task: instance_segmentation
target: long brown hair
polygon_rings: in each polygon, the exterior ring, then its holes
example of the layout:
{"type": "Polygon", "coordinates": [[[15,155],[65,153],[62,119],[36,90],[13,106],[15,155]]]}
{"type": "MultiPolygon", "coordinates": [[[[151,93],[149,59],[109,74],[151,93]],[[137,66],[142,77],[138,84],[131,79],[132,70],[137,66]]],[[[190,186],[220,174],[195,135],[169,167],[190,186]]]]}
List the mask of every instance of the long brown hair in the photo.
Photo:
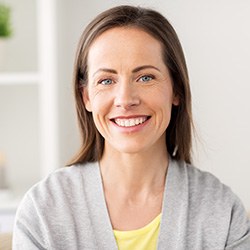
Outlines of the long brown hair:
{"type": "Polygon", "coordinates": [[[148,33],[161,42],[163,50],[163,58],[172,78],[174,94],[179,97],[179,106],[172,106],[171,120],[166,132],[166,142],[168,151],[174,159],[183,160],[189,163],[191,162],[192,128],[191,95],[190,91],[188,74],[185,60],[182,48],[176,33],[174,29],[166,18],[156,11],[151,9],[131,6],[118,6],[105,11],[97,16],[85,29],[80,39],[76,55],[73,80],[77,114],[81,135],[82,144],[79,151],[69,164],[70,165],[100,160],[102,156],[104,147],[104,139],[100,134],[95,126],[91,113],[87,111],[83,102],[82,94],[83,88],[88,82],[88,70],[87,59],[89,50],[91,45],[95,39],[107,30],[117,27],[122,27],[127,26],[141,29],[148,33]]]}

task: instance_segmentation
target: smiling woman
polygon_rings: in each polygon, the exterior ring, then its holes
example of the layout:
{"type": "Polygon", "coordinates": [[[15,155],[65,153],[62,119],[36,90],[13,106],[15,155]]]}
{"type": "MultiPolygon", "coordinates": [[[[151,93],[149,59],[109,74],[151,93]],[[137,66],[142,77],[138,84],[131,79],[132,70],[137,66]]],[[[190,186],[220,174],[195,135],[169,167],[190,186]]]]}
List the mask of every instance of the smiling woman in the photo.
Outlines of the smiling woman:
{"type": "MultiPolygon", "coordinates": [[[[155,69],[152,74],[153,78],[156,71],[158,75],[164,71],[158,69],[154,64],[164,63],[166,73],[171,80],[174,94],[178,100],[179,104],[172,107],[171,114],[171,120],[166,132],[167,151],[176,159],[185,161],[191,164],[191,133],[192,127],[191,98],[188,75],[185,60],[181,46],[175,31],[168,21],[160,14],[154,11],[138,8],[138,12],[134,12],[134,7],[128,6],[127,9],[117,7],[117,12],[112,12],[112,15],[108,15],[109,11],[102,13],[87,26],[81,37],[76,57],[75,70],[74,77],[76,102],[80,128],[83,140],[81,149],[71,163],[90,161],[98,161],[102,156],[104,145],[104,139],[100,134],[93,123],[92,115],[86,112],[85,106],[82,100],[82,94],[79,90],[79,86],[86,86],[89,81],[89,77],[93,77],[99,73],[106,74],[104,78],[100,78],[100,81],[116,82],[114,77],[118,72],[115,68],[104,66],[120,60],[124,60],[123,55],[128,54],[127,58],[133,60],[136,55],[140,60],[131,73],[135,74],[147,68],[155,69]],[[89,52],[95,55],[99,56],[97,63],[106,62],[106,64],[102,65],[89,75],[89,52]],[[105,40],[101,38],[105,32],[113,34],[112,29],[120,30],[121,27],[124,32],[123,37],[116,36],[116,39],[109,36],[110,44],[105,43],[105,40]],[[138,32],[150,40],[154,40],[155,45],[145,43],[141,37],[138,32]],[[147,60],[150,56],[153,65],[146,65],[147,60]],[[135,48],[131,42],[137,42],[137,48],[135,48]],[[99,47],[94,45],[97,39],[99,42],[99,47]],[[154,54],[156,50],[158,53],[154,61],[154,54]],[[89,122],[90,126],[86,126],[86,118],[89,122]],[[127,35],[132,35],[132,39],[128,39],[127,35]],[[89,145],[95,145],[95,150],[89,145]],[[120,45],[120,50],[118,54],[118,45],[120,45]],[[109,48],[108,52],[102,48],[109,48]],[[109,60],[105,60],[108,55],[109,60]],[[130,49],[127,49],[130,43],[130,49]],[[130,34],[126,33],[127,29],[130,34]],[[113,50],[113,45],[116,45],[113,50]]],[[[161,82],[164,75],[161,74],[161,82]]]]}
{"type": "Polygon", "coordinates": [[[166,150],[166,130],[170,121],[172,105],[178,105],[178,97],[173,95],[173,86],[169,71],[162,58],[162,47],[160,42],[143,30],[135,28],[120,27],[111,29],[98,36],[90,47],[88,58],[88,84],[83,87],[83,99],[86,109],[91,112],[97,129],[104,139],[105,143],[104,149],[105,153],[103,156],[111,154],[107,151],[112,151],[112,155],[119,157],[122,152],[139,153],[145,152],[150,155],[155,151],[166,150]]]}
{"type": "Polygon", "coordinates": [[[182,49],[175,31],[168,21],[159,13],[153,10],[129,6],[120,6],[101,13],[87,26],[81,38],[76,56],[74,75],[74,85],[77,113],[81,132],[82,146],[68,168],[58,170],[36,185],[28,192],[18,210],[13,241],[14,249],[156,249],[184,249],[188,250],[199,249],[248,249],[250,244],[250,225],[241,202],[232,192],[230,188],[224,185],[213,175],[199,170],[191,165],[191,134],[192,130],[191,97],[187,70],[182,49]]]}

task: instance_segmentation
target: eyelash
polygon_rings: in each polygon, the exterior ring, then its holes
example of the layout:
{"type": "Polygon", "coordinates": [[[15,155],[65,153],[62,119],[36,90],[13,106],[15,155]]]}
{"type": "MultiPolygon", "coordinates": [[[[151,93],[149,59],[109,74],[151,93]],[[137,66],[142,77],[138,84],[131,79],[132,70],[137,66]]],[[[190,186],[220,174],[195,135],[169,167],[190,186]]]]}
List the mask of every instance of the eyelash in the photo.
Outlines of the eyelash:
{"type": "MultiPolygon", "coordinates": [[[[143,75],[139,77],[137,81],[140,82],[147,82],[151,81],[155,79],[155,76],[148,74],[150,75],[143,75]],[[146,81],[142,80],[142,79],[146,77],[146,78],[150,78],[150,79],[146,81]]],[[[105,85],[111,85],[114,81],[113,79],[109,78],[104,78],[106,79],[102,79],[97,82],[98,84],[105,85]],[[105,81],[109,81],[109,83],[104,83],[105,81]]]]}
{"type": "Polygon", "coordinates": [[[109,78],[105,78],[107,79],[102,79],[98,81],[98,84],[105,85],[109,85],[113,83],[113,80],[109,78]],[[104,81],[111,81],[111,82],[107,84],[103,84],[104,81]]]}
{"type": "Polygon", "coordinates": [[[147,82],[154,80],[156,78],[152,75],[144,75],[140,77],[139,77],[138,81],[147,82]],[[144,81],[141,79],[146,77],[151,79],[147,81],[144,81]]]}

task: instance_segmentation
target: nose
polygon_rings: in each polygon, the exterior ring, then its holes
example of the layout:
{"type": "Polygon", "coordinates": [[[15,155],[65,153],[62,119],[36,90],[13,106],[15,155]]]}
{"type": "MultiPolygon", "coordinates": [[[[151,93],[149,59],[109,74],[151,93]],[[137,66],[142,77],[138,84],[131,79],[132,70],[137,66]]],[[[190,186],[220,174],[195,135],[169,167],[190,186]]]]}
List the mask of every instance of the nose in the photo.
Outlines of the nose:
{"type": "Polygon", "coordinates": [[[117,89],[115,95],[114,104],[116,107],[120,107],[126,109],[128,109],[134,106],[138,106],[140,103],[139,93],[138,92],[136,86],[135,87],[133,83],[126,82],[124,81],[125,82],[121,82],[117,85],[117,89]]]}

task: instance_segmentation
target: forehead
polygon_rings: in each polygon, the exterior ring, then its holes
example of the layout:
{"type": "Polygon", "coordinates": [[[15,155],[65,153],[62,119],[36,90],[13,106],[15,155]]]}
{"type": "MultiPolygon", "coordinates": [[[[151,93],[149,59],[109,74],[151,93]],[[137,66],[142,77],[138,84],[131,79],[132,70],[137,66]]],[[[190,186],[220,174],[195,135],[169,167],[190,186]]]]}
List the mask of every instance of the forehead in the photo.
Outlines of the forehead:
{"type": "Polygon", "coordinates": [[[141,29],[133,27],[118,27],[107,30],[103,33],[94,40],[90,47],[88,55],[88,64],[107,62],[109,60],[116,62],[119,60],[135,60],[139,63],[146,63],[147,60],[149,64],[150,63],[156,63],[162,60],[162,44],[155,38],[147,32],[141,29]]]}

